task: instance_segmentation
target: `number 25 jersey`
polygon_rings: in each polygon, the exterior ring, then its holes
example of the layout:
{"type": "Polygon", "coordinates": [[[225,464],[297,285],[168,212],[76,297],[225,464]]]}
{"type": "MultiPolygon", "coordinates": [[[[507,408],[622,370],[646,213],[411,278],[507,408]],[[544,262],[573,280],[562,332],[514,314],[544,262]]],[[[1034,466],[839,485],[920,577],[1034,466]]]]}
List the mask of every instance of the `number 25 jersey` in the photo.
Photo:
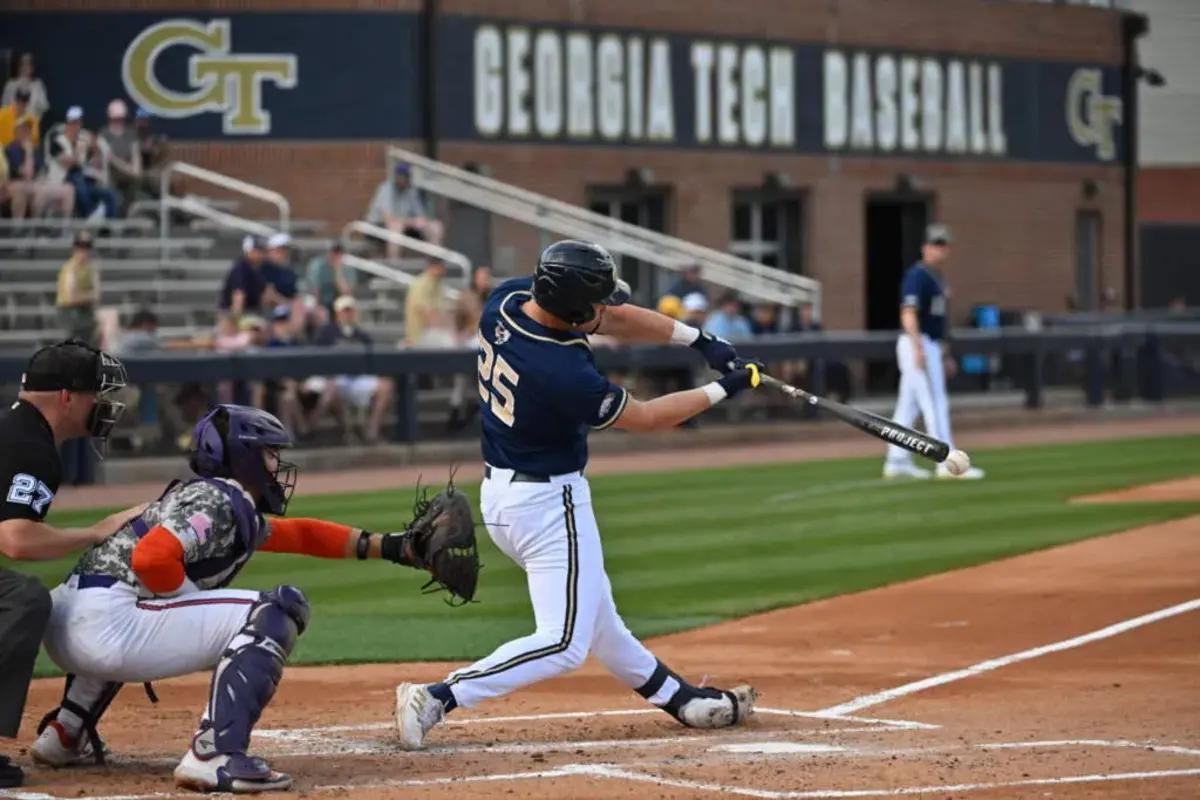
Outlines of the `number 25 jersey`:
{"type": "Polygon", "coordinates": [[[493,466],[543,476],[582,470],[587,463],[587,435],[590,429],[603,429],[613,424],[622,412],[629,397],[624,389],[606,379],[597,369],[587,337],[579,332],[550,329],[531,319],[520,307],[532,298],[532,277],[505,281],[489,296],[480,319],[478,369],[482,425],[482,450],[484,461],[493,466]]]}

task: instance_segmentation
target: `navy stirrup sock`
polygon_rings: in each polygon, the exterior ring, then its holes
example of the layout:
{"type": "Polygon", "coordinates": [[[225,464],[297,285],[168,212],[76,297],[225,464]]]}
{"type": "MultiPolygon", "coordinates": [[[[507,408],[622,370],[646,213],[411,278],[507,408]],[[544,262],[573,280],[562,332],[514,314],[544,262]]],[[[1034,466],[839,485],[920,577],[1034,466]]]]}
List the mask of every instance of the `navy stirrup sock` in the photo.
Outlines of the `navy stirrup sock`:
{"type": "Polygon", "coordinates": [[[442,703],[446,712],[453,711],[457,706],[457,702],[449,686],[444,683],[439,682],[428,686],[427,691],[442,703]]]}

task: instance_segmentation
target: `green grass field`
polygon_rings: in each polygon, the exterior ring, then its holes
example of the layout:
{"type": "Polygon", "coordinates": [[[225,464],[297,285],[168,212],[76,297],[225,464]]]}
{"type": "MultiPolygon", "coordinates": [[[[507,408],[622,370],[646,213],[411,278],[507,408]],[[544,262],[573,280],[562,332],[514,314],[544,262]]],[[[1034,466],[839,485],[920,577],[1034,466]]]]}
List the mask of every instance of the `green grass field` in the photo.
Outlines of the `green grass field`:
{"type": "MultiPolygon", "coordinates": [[[[983,482],[896,483],[879,480],[879,458],[593,478],[592,486],[610,574],[623,617],[637,635],[648,636],[699,626],[756,612],[883,585],[1197,512],[1200,503],[1069,505],[1069,497],[1200,473],[1200,436],[992,450],[975,454],[990,476],[983,482]]],[[[313,621],[294,656],[294,663],[461,659],[480,656],[504,640],[530,631],[532,618],[522,573],[483,537],[479,604],[450,609],[436,596],[419,595],[420,574],[394,565],[263,554],[256,556],[235,585],[265,589],[287,581],[303,588],[314,603],[313,621]]],[[[408,520],[411,489],[294,499],[292,515],[324,517],[382,531],[408,520]]],[[[54,585],[70,567],[64,562],[20,566],[54,585]]],[[[82,524],[97,518],[97,512],[61,512],[51,518],[60,525],[82,524]]],[[[53,670],[43,655],[39,675],[53,670]]]]}

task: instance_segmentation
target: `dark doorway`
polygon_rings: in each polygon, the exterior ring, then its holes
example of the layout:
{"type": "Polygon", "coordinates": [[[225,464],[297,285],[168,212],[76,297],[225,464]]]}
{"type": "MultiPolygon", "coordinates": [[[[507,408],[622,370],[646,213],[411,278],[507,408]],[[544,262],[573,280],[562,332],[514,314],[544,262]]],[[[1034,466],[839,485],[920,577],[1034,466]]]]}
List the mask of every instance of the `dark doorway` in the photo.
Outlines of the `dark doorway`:
{"type": "MultiPolygon", "coordinates": [[[[920,251],[929,212],[929,197],[910,194],[869,195],[866,203],[865,226],[865,290],[866,328],[870,330],[897,330],[899,326],[899,288],[904,271],[920,257],[920,251]]],[[[867,391],[889,391],[894,388],[896,368],[893,360],[867,363],[867,391]]]]}
{"type": "MultiPolygon", "coordinates": [[[[666,232],[667,206],[669,191],[666,187],[629,185],[625,186],[594,186],[588,188],[588,206],[591,211],[658,232],[666,232]]],[[[664,274],[652,265],[637,259],[614,254],[617,258],[621,277],[630,284],[634,301],[641,305],[653,307],[658,296],[674,278],[672,274],[664,274]]]]}
{"type": "Polygon", "coordinates": [[[1100,212],[1093,210],[1079,210],[1076,217],[1076,273],[1074,305],[1077,310],[1092,310],[1096,309],[1097,287],[1100,260],[1101,222],[1100,212]]]}

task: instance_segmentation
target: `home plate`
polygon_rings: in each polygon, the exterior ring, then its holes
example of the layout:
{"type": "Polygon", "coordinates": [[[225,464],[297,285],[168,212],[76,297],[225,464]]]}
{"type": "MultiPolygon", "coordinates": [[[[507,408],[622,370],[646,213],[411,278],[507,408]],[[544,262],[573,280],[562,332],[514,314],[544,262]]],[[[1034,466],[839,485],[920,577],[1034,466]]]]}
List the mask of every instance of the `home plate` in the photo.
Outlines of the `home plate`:
{"type": "Polygon", "coordinates": [[[768,741],[766,742],[749,742],[725,744],[712,747],[710,751],[738,753],[767,754],[808,754],[840,752],[846,750],[841,746],[781,741],[768,741]]]}

